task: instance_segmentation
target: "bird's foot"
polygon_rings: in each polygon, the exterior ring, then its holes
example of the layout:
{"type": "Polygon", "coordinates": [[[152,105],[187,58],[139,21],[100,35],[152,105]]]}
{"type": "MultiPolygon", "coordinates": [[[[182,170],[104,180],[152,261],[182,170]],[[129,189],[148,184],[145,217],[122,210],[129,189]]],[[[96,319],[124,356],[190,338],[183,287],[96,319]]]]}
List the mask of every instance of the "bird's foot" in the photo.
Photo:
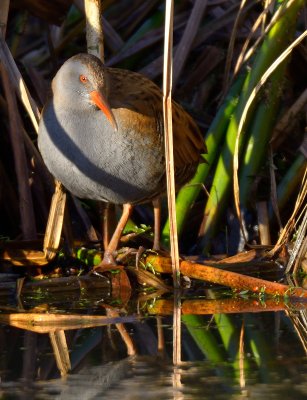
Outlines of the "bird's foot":
{"type": "Polygon", "coordinates": [[[116,263],[113,253],[110,252],[106,250],[104,253],[104,256],[102,262],[104,265],[108,265],[111,266],[109,265],[113,266],[117,264],[116,263]]]}
{"type": "Polygon", "coordinates": [[[102,261],[92,269],[96,272],[104,272],[110,270],[119,268],[112,253],[105,251],[104,254],[102,261]]]}

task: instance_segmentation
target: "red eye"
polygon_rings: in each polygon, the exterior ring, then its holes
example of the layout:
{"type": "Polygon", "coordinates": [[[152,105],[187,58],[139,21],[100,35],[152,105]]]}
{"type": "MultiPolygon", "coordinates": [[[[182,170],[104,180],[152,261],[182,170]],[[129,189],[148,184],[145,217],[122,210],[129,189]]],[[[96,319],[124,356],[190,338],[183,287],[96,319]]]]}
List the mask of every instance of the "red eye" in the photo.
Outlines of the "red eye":
{"type": "Polygon", "coordinates": [[[79,78],[82,83],[86,83],[87,81],[87,77],[84,75],[80,75],[80,77],[79,78]]]}

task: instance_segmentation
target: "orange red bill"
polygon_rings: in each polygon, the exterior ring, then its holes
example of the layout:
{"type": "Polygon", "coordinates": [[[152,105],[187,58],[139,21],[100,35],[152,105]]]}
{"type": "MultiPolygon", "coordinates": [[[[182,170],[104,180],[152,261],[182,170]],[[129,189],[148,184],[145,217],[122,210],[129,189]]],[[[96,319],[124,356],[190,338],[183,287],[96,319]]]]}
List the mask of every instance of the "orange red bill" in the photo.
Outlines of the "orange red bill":
{"type": "Polygon", "coordinates": [[[94,104],[103,112],[108,120],[116,131],[117,131],[117,124],[115,118],[109,105],[102,94],[97,91],[91,91],[90,94],[91,99],[94,104]]]}

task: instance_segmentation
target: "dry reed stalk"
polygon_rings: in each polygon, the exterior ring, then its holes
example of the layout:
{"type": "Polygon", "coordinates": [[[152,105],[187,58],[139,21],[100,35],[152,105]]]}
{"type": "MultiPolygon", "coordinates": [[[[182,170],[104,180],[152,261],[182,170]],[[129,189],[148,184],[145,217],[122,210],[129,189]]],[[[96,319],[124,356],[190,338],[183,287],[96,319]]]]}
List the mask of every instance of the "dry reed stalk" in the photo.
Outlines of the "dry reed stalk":
{"type": "Polygon", "coordinates": [[[278,240],[274,247],[267,255],[269,257],[273,257],[289,239],[289,237],[294,227],[295,223],[295,219],[300,209],[305,204],[303,210],[306,214],[307,207],[306,203],[307,193],[307,166],[306,166],[304,175],[300,192],[297,198],[292,214],[280,235],[278,240]]]}
{"type": "Polygon", "coordinates": [[[18,85],[20,90],[17,91],[28,110],[34,126],[37,130],[37,108],[33,100],[28,93],[24,83],[8,48],[4,40],[5,36],[10,2],[9,0],[2,0],[0,7],[0,29],[1,37],[0,48],[1,72],[5,94],[8,106],[9,128],[11,141],[14,157],[15,168],[17,177],[19,200],[19,207],[20,213],[22,234],[24,239],[34,239],[36,235],[35,218],[32,199],[29,182],[29,174],[22,131],[23,130],[21,118],[18,109],[13,87],[18,85]]]}
{"type": "Polygon", "coordinates": [[[53,332],[49,332],[49,335],[55,358],[57,366],[60,372],[62,377],[65,377],[70,369],[71,369],[71,365],[65,333],[65,331],[61,329],[62,330],[57,330],[53,332]]]}
{"type": "Polygon", "coordinates": [[[38,267],[46,265],[48,261],[46,257],[45,252],[37,250],[19,249],[14,249],[8,250],[4,249],[1,254],[0,261],[9,261],[12,265],[17,266],[26,267],[24,266],[33,267],[38,267]]]}
{"type": "MultiPolygon", "coordinates": [[[[298,249],[297,256],[293,266],[293,275],[296,276],[300,268],[304,273],[306,273],[307,261],[307,236],[305,233],[305,237],[301,243],[300,247],[298,249]],[[305,264],[305,268],[304,266],[305,264]]],[[[302,285],[303,287],[307,287],[306,286],[303,281],[302,285]]]]}
{"type": "Polygon", "coordinates": [[[165,27],[164,59],[163,78],[163,111],[164,125],[165,147],[166,169],[168,203],[170,223],[170,243],[173,274],[174,286],[176,288],[180,287],[179,278],[180,273],[179,268],[179,255],[176,219],[175,188],[174,169],[173,135],[172,118],[172,98],[171,94],[172,88],[172,70],[173,30],[173,9],[174,5],[172,0],[167,0],[166,4],[165,27]]]}
{"type": "Polygon", "coordinates": [[[40,333],[48,333],[63,330],[69,330],[82,329],[121,323],[130,323],[138,321],[140,319],[134,316],[109,318],[111,317],[97,315],[67,314],[38,313],[29,312],[25,313],[20,313],[0,314],[0,323],[12,326],[29,331],[40,333]]]}
{"type": "Polygon", "coordinates": [[[157,333],[158,342],[157,347],[158,353],[163,354],[165,354],[165,340],[163,326],[162,322],[162,318],[159,316],[156,317],[157,333]]]}
{"type": "MultiPolygon", "coordinates": [[[[236,11],[238,7],[237,3],[229,7],[221,17],[209,23],[203,28],[199,29],[196,36],[192,46],[192,49],[202,45],[207,39],[213,35],[219,30],[233,22],[236,16],[236,11]]],[[[139,70],[139,72],[153,79],[159,76],[161,72],[163,61],[163,56],[159,56],[143,68],[139,70]]],[[[247,13],[259,0],[250,0],[246,6],[243,11],[243,13],[247,13]]],[[[174,52],[176,52],[178,45],[174,46],[174,52]]]]}
{"type": "Polygon", "coordinates": [[[175,87],[185,64],[185,62],[192,48],[192,44],[196,35],[202,18],[205,11],[207,7],[207,0],[196,0],[195,2],[181,39],[177,47],[174,57],[174,65],[173,86],[175,87]]]}
{"type": "Polygon", "coordinates": [[[291,321],[296,332],[301,342],[304,349],[306,356],[307,354],[307,310],[305,309],[298,312],[294,310],[285,310],[285,314],[288,316],[291,321]]]}
{"type": "Polygon", "coordinates": [[[52,198],[49,214],[45,235],[44,240],[44,253],[48,261],[52,260],[55,256],[58,250],[63,226],[64,216],[66,201],[66,194],[60,182],[56,181],[55,191],[52,198]]]}
{"type": "Polygon", "coordinates": [[[246,242],[247,242],[242,220],[241,215],[240,205],[239,182],[238,178],[239,160],[239,146],[240,138],[245,121],[250,107],[259,91],[263,86],[267,80],[276,69],[290,54],[294,47],[296,47],[307,35],[307,30],[301,34],[291,45],[287,47],[265,72],[262,76],[258,83],[252,91],[245,105],[238,127],[233,158],[233,181],[234,199],[236,212],[239,219],[243,237],[246,242]]]}
{"type": "Polygon", "coordinates": [[[295,261],[298,258],[301,248],[304,248],[303,243],[304,245],[304,240],[306,240],[307,226],[307,207],[305,207],[303,211],[303,216],[302,221],[297,231],[296,237],[295,241],[294,246],[290,255],[286,269],[286,273],[290,272],[295,261]]]}
{"type": "MultiPolygon", "coordinates": [[[[266,9],[272,13],[273,13],[274,9],[275,0],[264,0],[264,4],[263,5],[265,11],[266,9]]],[[[267,12],[266,12],[261,13],[261,30],[263,33],[265,29],[267,24],[267,12]]]]}
{"type": "Polygon", "coordinates": [[[242,321],[241,330],[240,330],[239,349],[239,374],[240,378],[239,380],[240,384],[240,388],[243,389],[245,388],[246,384],[245,374],[244,361],[245,356],[244,351],[244,331],[245,333],[244,326],[244,321],[242,321]]]}
{"type": "Polygon", "coordinates": [[[172,71],[173,61],[172,57],[173,45],[173,24],[174,4],[173,0],[166,0],[165,11],[165,30],[164,53],[163,78],[163,111],[164,129],[165,147],[166,169],[167,191],[168,206],[170,225],[170,247],[172,266],[173,282],[175,290],[174,297],[173,332],[173,361],[174,365],[178,365],[181,361],[181,319],[180,294],[178,290],[180,286],[179,251],[176,217],[176,197],[174,173],[173,131],[172,122],[172,71]]]}
{"type": "MultiPolygon", "coordinates": [[[[233,3],[235,4],[227,3],[232,4],[225,11],[222,15],[215,19],[210,22],[200,29],[193,45],[195,46],[199,46],[207,39],[219,30],[227,27],[227,25],[233,24],[237,16],[237,9],[239,8],[239,4],[237,1],[233,3]]],[[[249,0],[245,7],[242,11],[242,16],[245,14],[259,2],[259,0],[249,0]]]]}
{"type": "MultiPolygon", "coordinates": [[[[38,201],[42,211],[42,215],[46,216],[48,212],[44,199],[43,192],[43,185],[46,185],[50,191],[53,190],[53,181],[43,162],[39,152],[22,125],[21,128],[23,135],[23,140],[27,158],[29,161],[30,159],[32,176],[29,180],[29,185],[33,188],[32,194],[38,201]],[[35,181],[35,185],[32,185],[33,180],[35,181]]],[[[2,104],[1,104],[5,118],[9,119],[7,108],[5,100],[2,97],[0,100],[2,104]]]]}
{"type": "Polygon", "coordinates": [[[101,0],[85,0],[86,29],[87,50],[89,54],[92,54],[98,57],[104,63],[104,56],[103,35],[101,23],[101,16],[102,4],[101,0]]]}
{"type": "Polygon", "coordinates": [[[259,232],[260,240],[261,245],[271,245],[271,241],[269,224],[269,220],[267,202],[265,201],[260,201],[256,203],[256,207],[257,213],[259,232]]]}
{"type": "Polygon", "coordinates": [[[181,339],[182,338],[181,331],[181,295],[179,291],[180,290],[175,290],[174,294],[173,305],[173,363],[176,367],[177,366],[181,363],[181,339]]]}
{"type": "Polygon", "coordinates": [[[242,63],[246,63],[247,60],[253,55],[257,48],[260,42],[264,39],[266,35],[274,24],[278,21],[278,19],[282,17],[285,12],[286,14],[288,7],[289,9],[296,0],[290,0],[285,2],[278,8],[278,9],[273,16],[270,22],[266,27],[264,31],[262,32],[260,36],[255,42],[245,55],[244,59],[243,59],[242,63]]]}
{"type": "MultiPolygon", "coordinates": [[[[270,10],[270,5],[267,7],[265,7],[261,14],[258,17],[254,23],[243,45],[240,53],[235,66],[233,75],[236,76],[240,69],[244,61],[246,61],[245,58],[246,52],[250,42],[252,38],[255,34],[257,30],[260,25],[264,20],[267,14],[270,10]]],[[[265,34],[263,31],[261,37],[264,38],[265,34]]],[[[256,49],[256,47],[253,48],[256,49]]]]}
{"type": "Polygon", "coordinates": [[[22,132],[23,128],[21,118],[19,113],[14,91],[11,84],[10,78],[6,70],[6,67],[2,64],[1,69],[3,85],[8,106],[9,126],[10,136],[14,157],[15,168],[18,184],[19,204],[21,223],[22,234],[24,239],[33,239],[36,237],[35,216],[34,212],[31,192],[29,182],[29,174],[22,132]]]}
{"type": "Polygon", "coordinates": [[[246,1],[247,0],[241,0],[240,7],[237,14],[231,34],[227,52],[227,56],[226,59],[224,76],[223,81],[221,97],[224,98],[226,94],[229,89],[230,83],[230,77],[231,63],[233,56],[234,46],[239,24],[246,1]]]}
{"type": "Polygon", "coordinates": [[[37,133],[38,127],[39,113],[38,108],[35,102],[31,96],[19,71],[7,45],[2,38],[0,41],[0,59],[3,64],[10,75],[10,79],[19,98],[23,104],[29,115],[34,128],[37,133]]]}

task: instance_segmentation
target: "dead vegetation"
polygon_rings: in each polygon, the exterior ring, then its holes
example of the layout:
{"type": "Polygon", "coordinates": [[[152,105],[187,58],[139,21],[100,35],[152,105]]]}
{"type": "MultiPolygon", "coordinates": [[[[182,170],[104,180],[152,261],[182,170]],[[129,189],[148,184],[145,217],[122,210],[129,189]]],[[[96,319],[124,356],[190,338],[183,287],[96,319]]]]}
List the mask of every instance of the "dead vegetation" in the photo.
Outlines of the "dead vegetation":
{"type": "MultiPolygon", "coordinates": [[[[278,6],[275,1],[250,1],[197,0],[176,2],[174,12],[174,51],[172,96],[191,113],[203,131],[208,148],[207,164],[201,164],[195,177],[177,196],[177,224],[181,253],[220,259],[252,249],[257,250],[245,266],[246,273],[253,264],[277,260],[290,272],[298,272],[306,259],[306,196],[307,186],[306,163],[306,33],[304,0],[284,1],[278,6]]],[[[77,249],[83,246],[96,249],[101,237],[101,212],[96,205],[70,198],[61,236],[61,222],[50,242],[43,241],[54,186],[36,148],[36,136],[39,113],[48,95],[50,80],[63,61],[74,54],[86,51],[84,10],[80,1],[59,0],[50,7],[48,1],[7,1],[1,1],[1,40],[0,44],[1,76],[0,109],[1,115],[0,178],[1,190],[0,195],[1,241],[3,268],[10,264],[27,266],[31,275],[51,270],[45,266],[53,258],[60,244],[63,253],[77,257],[79,265],[92,267],[95,263],[93,259],[79,257],[77,249]]],[[[162,79],[164,25],[164,2],[160,1],[104,1],[103,23],[105,64],[141,72],[161,85],[162,79]]],[[[146,227],[136,228],[130,223],[129,248],[151,247],[151,238],[146,227]]],[[[153,217],[146,207],[138,207],[133,217],[137,224],[151,225],[153,217]]],[[[59,199],[53,209],[58,218],[51,217],[54,226],[64,215],[66,194],[58,188],[59,199]]],[[[166,210],[164,214],[163,245],[169,247],[169,224],[166,210]]],[[[135,264],[135,258],[118,253],[121,264],[135,264]]],[[[63,264],[63,255],[51,264],[53,269],[63,264]]],[[[191,265],[196,275],[199,267],[191,265]]],[[[231,286],[226,278],[222,284],[231,286]]]]}

